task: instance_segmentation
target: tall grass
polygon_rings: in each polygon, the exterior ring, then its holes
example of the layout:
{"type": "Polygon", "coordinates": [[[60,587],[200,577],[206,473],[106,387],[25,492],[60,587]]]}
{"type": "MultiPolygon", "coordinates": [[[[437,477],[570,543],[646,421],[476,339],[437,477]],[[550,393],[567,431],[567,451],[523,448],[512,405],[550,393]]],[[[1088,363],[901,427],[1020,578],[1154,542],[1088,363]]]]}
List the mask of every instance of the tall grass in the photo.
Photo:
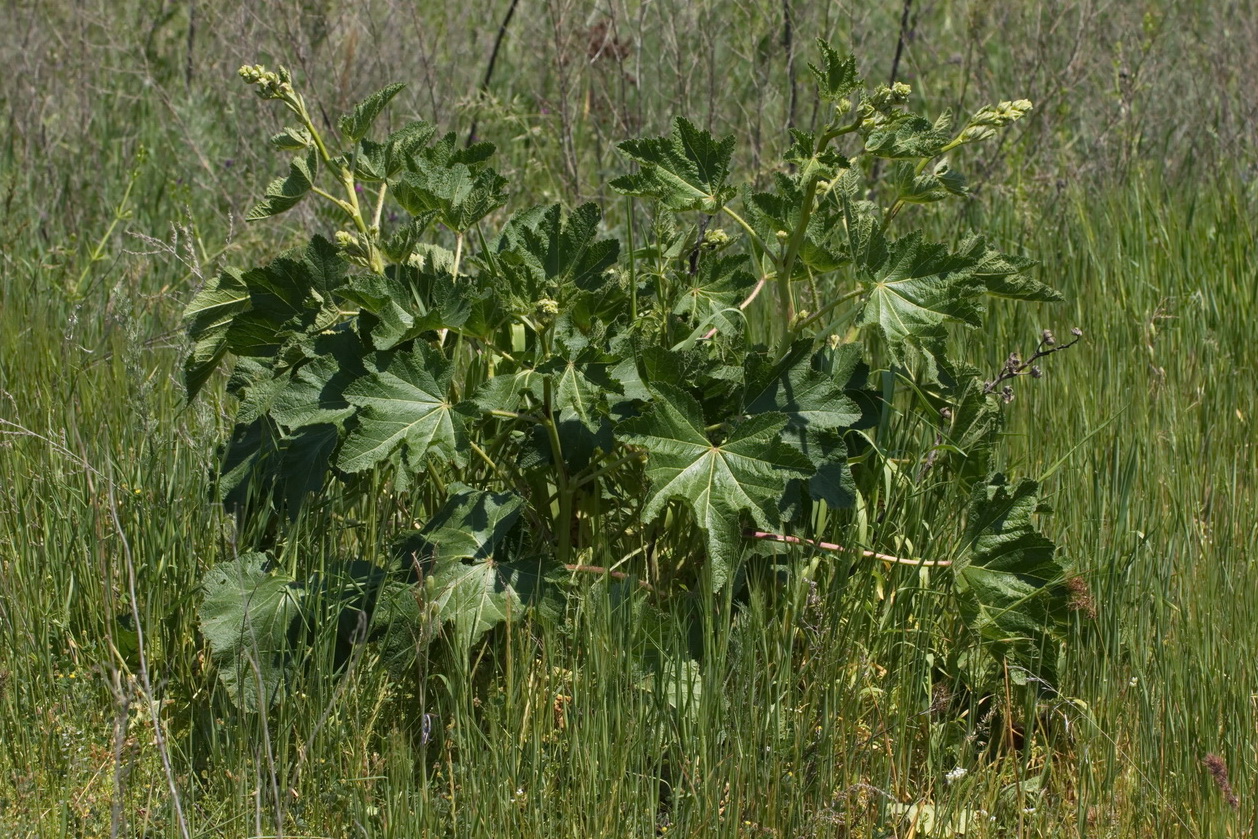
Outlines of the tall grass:
{"type": "MultiPolygon", "coordinates": [[[[378,82],[414,77],[409,108],[499,140],[526,193],[592,192],[601,172],[619,167],[606,141],[659,127],[678,108],[749,135],[748,164],[790,119],[779,4],[609,4],[628,51],[615,65],[590,61],[588,33],[604,14],[555,0],[519,18],[487,98],[476,92],[501,5],[471,3],[394,19],[416,49],[371,52],[387,2],[349,12],[308,1],[284,17],[170,2],[87,8],[75,19],[57,4],[12,9],[19,25],[1,48],[12,68],[2,99],[13,130],[3,151],[0,364],[0,823],[10,835],[59,836],[264,835],[518,835],[913,836],[966,824],[966,836],[1253,836],[1258,818],[1258,589],[1254,581],[1258,496],[1255,224],[1258,196],[1246,179],[1245,104],[1229,101],[1232,70],[1195,99],[1205,115],[1188,127],[1160,111],[1160,93],[1196,90],[1197,73],[1254,23],[1242,14],[1216,45],[1173,60],[1172,48],[1205,33],[1173,24],[1199,10],[1207,23],[1227,11],[1174,3],[1147,24],[1133,7],[1099,25],[1089,3],[1062,4],[1057,27],[1039,4],[945,5],[920,12],[905,68],[942,97],[1033,95],[1026,81],[1057,98],[1025,139],[969,166],[1028,173],[932,224],[974,226],[1043,261],[1043,277],[1071,300],[1058,306],[997,308],[972,343],[971,360],[997,370],[1010,350],[1029,348],[1043,328],[1082,327],[1086,343],[1053,358],[1046,378],[1021,389],[1007,428],[1006,467],[1045,479],[1055,509],[1046,526],[1079,569],[1074,631],[1059,685],[1026,707],[1013,687],[968,691],[954,664],[969,647],[945,590],[925,571],[825,558],[810,581],[754,586],[745,602],[674,602],[672,620],[654,618],[637,593],[601,580],[565,614],[512,624],[468,662],[438,643],[407,671],[353,655],[337,675],[335,639],[321,636],[286,701],[264,714],[241,714],[223,696],[195,625],[201,575],[235,548],[233,525],[208,501],[207,481],[226,420],[213,401],[187,408],[178,381],[178,308],[217,259],[278,249],[283,234],[231,224],[273,165],[252,143],[260,108],[222,79],[266,50],[308,74],[333,111],[378,82]],[[1130,87],[1106,99],[1116,56],[1129,63],[1147,54],[1130,87]],[[1076,177],[1082,159],[1102,160],[1126,178],[1076,177]],[[1206,756],[1221,758],[1238,805],[1231,805],[1206,756]],[[1217,176],[1183,162],[1195,150],[1220,164],[1217,176]],[[713,87],[711,68],[753,67],[713,87]],[[1199,146],[1209,128],[1222,147],[1199,146]],[[104,237],[119,210],[131,215],[104,237]]],[[[347,508],[333,495],[326,510],[343,528],[305,521],[288,550],[315,569],[342,555],[378,560],[370,528],[394,511],[347,508]]],[[[892,52],[901,3],[797,10],[797,35],[813,25],[870,50],[873,68],[892,52]]],[[[871,525],[922,546],[953,531],[956,510],[926,509],[907,486],[899,513],[871,525]]]]}

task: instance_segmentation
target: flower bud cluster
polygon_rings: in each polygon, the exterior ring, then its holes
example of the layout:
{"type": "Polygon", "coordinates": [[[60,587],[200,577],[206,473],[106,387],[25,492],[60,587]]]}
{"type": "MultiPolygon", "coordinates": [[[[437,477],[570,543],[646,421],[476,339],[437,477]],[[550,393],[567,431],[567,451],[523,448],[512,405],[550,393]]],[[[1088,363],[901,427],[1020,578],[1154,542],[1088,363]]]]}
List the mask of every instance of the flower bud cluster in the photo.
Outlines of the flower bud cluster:
{"type": "Polygon", "coordinates": [[[970,120],[958,139],[960,143],[976,142],[993,137],[997,129],[1002,128],[1023,117],[1034,107],[1029,100],[1022,99],[1013,101],[1005,101],[993,106],[986,106],[978,111],[970,120]]]}
{"type": "Polygon", "coordinates": [[[240,68],[239,73],[240,77],[248,84],[258,86],[257,94],[264,99],[287,99],[294,96],[294,90],[291,83],[291,75],[286,68],[281,67],[276,71],[269,71],[262,65],[245,65],[240,68]]]}
{"type": "Polygon", "coordinates": [[[905,104],[912,90],[910,85],[902,82],[895,82],[889,87],[885,85],[879,85],[868,98],[868,103],[872,108],[881,113],[886,113],[895,107],[905,104]]]}
{"type": "Polygon", "coordinates": [[[715,228],[705,231],[703,239],[703,245],[712,249],[717,249],[730,244],[731,238],[725,230],[720,228],[715,228]]]}

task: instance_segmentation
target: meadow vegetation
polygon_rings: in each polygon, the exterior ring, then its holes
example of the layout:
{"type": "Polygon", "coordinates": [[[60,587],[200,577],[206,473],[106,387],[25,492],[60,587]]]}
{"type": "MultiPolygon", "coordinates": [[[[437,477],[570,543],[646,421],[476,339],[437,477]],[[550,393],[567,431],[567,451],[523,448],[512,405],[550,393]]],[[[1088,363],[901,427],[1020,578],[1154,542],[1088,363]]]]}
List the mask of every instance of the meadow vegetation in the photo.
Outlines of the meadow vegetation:
{"type": "MultiPolygon", "coordinates": [[[[1258,19],[1244,3],[1010,3],[579,2],[426,4],[297,2],[280,7],[158,1],[7,4],[0,101],[10,126],[0,161],[0,829],[13,836],[1105,836],[1254,836],[1258,822],[1258,589],[1255,584],[1258,377],[1254,99],[1245,95],[1258,19]],[[493,142],[516,209],[532,204],[600,205],[606,232],[625,240],[629,204],[607,184],[631,169],[617,142],[668,133],[674,115],[736,142],[734,173],[761,188],[770,183],[790,127],[816,131],[826,121],[808,71],[818,36],[852,51],[869,79],[911,82],[914,106],[932,113],[1027,97],[1036,108],[998,139],[955,155],[977,189],[962,202],[906,210],[910,222],[943,241],[977,229],[1004,251],[1031,257],[1064,303],[992,303],[982,329],[953,335],[950,351],[994,377],[1012,351],[1030,354],[1045,328],[1086,333],[1007,405],[994,467],[1037,479],[1053,511],[1038,522],[1070,569],[1064,650],[1051,684],[980,666],[982,646],[959,616],[956,593],[934,570],[798,548],[785,586],[771,572],[696,622],[693,598],[648,598],[630,581],[580,574],[581,598],[495,627],[468,648],[440,629],[399,668],[384,647],[348,646],[335,621],[317,621],[281,701],[248,707],[223,683],[201,619],[207,572],[283,527],[279,564],[329,573],[345,557],[386,565],[389,528],[415,525],[382,472],[326,488],[314,514],[242,526],[213,499],[212,481],[237,411],[224,374],[209,377],[198,400],[185,398],[183,308],[223,267],[256,265],[334,225],[309,202],[267,223],[242,220],[282,163],[262,140],[284,124],[238,81],[237,67],[258,62],[290,66],[321,126],[388,82],[407,81],[381,125],[421,118],[459,137],[493,142]]],[[[957,543],[967,502],[905,468],[879,488],[884,505],[859,526],[814,535],[881,549],[957,543]]],[[[936,429],[919,414],[902,413],[880,434],[909,450],[928,451],[936,429]]],[[[766,306],[747,328],[772,333],[775,313],[766,306]]]]}

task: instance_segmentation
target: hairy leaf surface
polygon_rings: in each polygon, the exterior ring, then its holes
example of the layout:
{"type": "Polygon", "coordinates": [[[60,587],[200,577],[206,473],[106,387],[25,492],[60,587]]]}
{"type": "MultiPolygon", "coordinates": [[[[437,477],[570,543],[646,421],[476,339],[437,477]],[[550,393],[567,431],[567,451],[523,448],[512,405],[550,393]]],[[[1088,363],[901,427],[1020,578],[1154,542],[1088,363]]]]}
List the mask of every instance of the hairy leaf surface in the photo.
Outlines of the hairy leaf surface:
{"type": "Polygon", "coordinates": [[[731,564],[737,557],[741,514],[747,513],[758,526],[769,529],[779,523],[778,505],[790,477],[808,477],[814,469],[803,455],[781,442],[779,434],[788,419],[781,412],[755,415],[734,428],[725,442],[716,445],[708,438],[698,403],[684,391],[665,385],[656,386],[657,398],[645,415],[623,422],[617,430],[624,441],[647,450],[647,474],[653,484],[643,514],[648,521],[660,515],[670,499],[680,499],[690,508],[707,539],[714,586],[722,585],[731,564]]]}
{"type": "Polygon", "coordinates": [[[347,472],[362,472],[401,451],[409,468],[418,471],[424,468],[425,459],[431,454],[449,461],[462,462],[466,447],[464,431],[465,417],[447,397],[452,372],[449,362],[422,344],[416,344],[412,350],[389,354],[377,354],[367,360],[368,375],[345,388],[345,400],[359,408],[357,423],[346,438],[337,465],[347,472]]]}
{"type": "Polygon", "coordinates": [[[1056,556],[1056,545],[1037,530],[1033,516],[1040,508],[1037,482],[1026,478],[1012,485],[1002,474],[975,488],[969,505],[965,552],[953,566],[962,616],[971,629],[978,633],[996,656],[1025,669],[1024,675],[1053,681],[1066,608],[1064,585],[1065,566],[1056,556]]]}
{"type": "Polygon", "coordinates": [[[718,212],[721,206],[733,196],[734,188],[726,184],[730,171],[729,165],[734,145],[733,136],[718,141],[709,133],[701,130],[682,117],[676,117],[671,136],[624,141],[618,148],[642,167],[637,174],[623,176],[611,181],[611,186],[623,194],[654,198],[673,211],[699,210],[711,214],[718,212]]]}

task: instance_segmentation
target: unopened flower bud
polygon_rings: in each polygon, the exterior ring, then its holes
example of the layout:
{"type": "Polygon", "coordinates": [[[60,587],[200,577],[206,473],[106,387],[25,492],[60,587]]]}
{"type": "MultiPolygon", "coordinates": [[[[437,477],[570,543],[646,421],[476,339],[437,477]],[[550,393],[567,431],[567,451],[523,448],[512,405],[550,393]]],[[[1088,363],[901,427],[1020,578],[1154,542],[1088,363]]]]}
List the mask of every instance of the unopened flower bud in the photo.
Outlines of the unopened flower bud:
{"type": "Polygon", "coordinates": [[[1048,329],[1044,329],[1041,338],[1041,342],[1046,346],[1052,346],[1056,343],[1054,334],[1048,329]]]}
{"type": "Polygon", "coordinates": [[[1001,398],[1003,402],[1007,404],[1012,402],[1015,398],[1013,388],[1010,386],[1005,386],[1001,392],[1001,398]]]}
{"type": "Polygon", "coordinates": [[[1082,337],[1083,333],[1081,329],[1077,327],[1071,328],[1071,334],[1077,338],[1082,337]]]}
{"type": "Polygon", "coordinates": [[[724,229],[718,228],[705,231],[704,238],[704,244],[713,248],[721,247],[728,244],[731,240],[729,235],[724,229]]]}
{"type": "Polygon", "coordinates": [[[1032,378],[1039,379],[1043,377],[1043,370],[1038,365],[1032,367],[1029,372],[1032,378]]]}

